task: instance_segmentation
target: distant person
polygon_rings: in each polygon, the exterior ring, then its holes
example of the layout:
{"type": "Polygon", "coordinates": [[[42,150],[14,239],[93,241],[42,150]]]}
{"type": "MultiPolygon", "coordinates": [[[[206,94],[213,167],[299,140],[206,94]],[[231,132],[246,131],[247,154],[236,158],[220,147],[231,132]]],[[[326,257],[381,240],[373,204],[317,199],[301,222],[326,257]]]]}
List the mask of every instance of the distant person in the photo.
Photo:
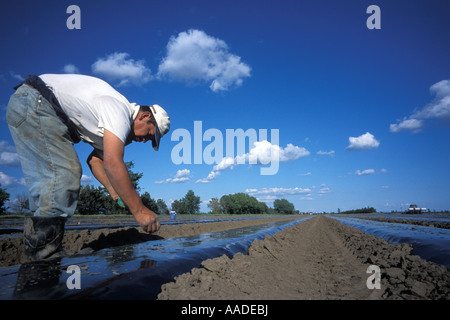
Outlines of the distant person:
{"type": "Polygon", "coordinates": [[[128,207],[141,227],[149,233],[157,231],[160,226],[159,217],[144,205],[132,184],[124,160],[124,147],[133,141],[142,142],[152,141],[153,148],[158,151],[161,137],[170,130],[170,118],[164,109],[157,105],[141,106],[131,103],[123,96],[104,81],[90,76],[70,74],[45,74],[40,76],[29,76],[15,88],[16,92],[11,96],[7,109],[7,122],[20,159],[26,184],[29,192],[29,205],[34,217],[25,218],[24,231],[24,244],[25,254],[30,262],[59,256],[62,249],[62,242],[66,220],[73,215],[78,202],[82,169],[73,145],[81,141],[91,144],[94,149],[87,161],[93,174],[115,200],[121,199],[128,207]]]}

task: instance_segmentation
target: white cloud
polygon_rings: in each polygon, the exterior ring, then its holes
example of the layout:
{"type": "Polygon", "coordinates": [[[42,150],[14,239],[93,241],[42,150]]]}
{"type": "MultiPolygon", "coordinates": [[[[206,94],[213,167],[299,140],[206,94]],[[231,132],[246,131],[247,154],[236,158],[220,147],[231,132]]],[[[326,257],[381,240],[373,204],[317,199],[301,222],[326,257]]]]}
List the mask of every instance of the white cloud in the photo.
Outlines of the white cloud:
{"type": "Polygon", "coordinates": [[[82,182],[80,183],[88,183],[92,181],[93,180],[91,176],[85,175],[83,174],[80,181],[82,182]]]}
{"type": "Polygon", "coordinates": [[[12,146],[10,146],[8,141],[4,140],[0,140],[0,152],[8,151],[9,152],[15,152],[15,148],[12,146]]]}
{"type": "Polygon", "coordinates": [[[246,154],[241,156],[237,156],[236,159],[239,163],[246,161],[251,164],[267,164],[273,161],[285,162],[295,160],[301,157],[307,156],[311,153],[303,147],[294,146],[293,144],[288,144],[285,148],[281,148],[280,146],[273,144],[266,140],[262,141],[256,141],[253,148],[246,154]]]}
{"type": "Polygon", "coordinates": [[[0,171],[0,185],[3,187],[10,187],[16,185],[26,186],[25,185],[25,181],[22,177],[20,180],[14,177],[9,176],[6,174],[0,171]]]}
{"type": "Polygon", "coordinates": [[[226,158],[222,158],[222,160],[212,169],[215,171],[222,171],[230,168],[230,169],[234,167],[235,163],[235,158],[229,157],[224,157],[226,158]]]}
{"type": "Polygon", "coordinates": [[[294,188],[273,188],[251,189],[246,189],[245,192],[252,196],[283,196],[288,195],[305,194],[309,194],[312,190],[308,188],[302,188],[296,187],[294,188]]]}
{"type": "Polygon", "coordinates": [[[373,169],[367,169],[362,171],[358,170],[356,171],[356,175],[360,176],[365,175],[370,175],[375,173],[375,170],[373,169]]]}
{"type": "Polygon", "coordinates": [[[70,64],[66,64],[63,68],[63,72],[67,74],[75,74],[79,73],[79,68],[74,65],[69,63],[70,64]]]}
{"type": "Polygon", "coordinates": [[[18,154],[16,152],[14,147],[10,146],[8,142],[4,140],[0,141],[0,165],[9,166],[20,166],[20,162],[18,154]]]}
{"type": "Polygon", "coordinates": [[[20,166],[20,162],[19,157],[17,153],[5,152],[1,152],[0,155],[0,165],[11,166],[20,166]]]}
{"type": "Polygon", "coordinates": [[[404,130],[410,130],[414,132],[419,132],[421,128],[422,128],[424,124],[422,120],[416,119],[410,119],[404,118],[400,123],[396,124],[390,124],[390,131],[393,132],[398,132],[404,130]]]}
{"type": "Polygon", "coordinates": [[[349,146],[345,149],[348,150],[366,150],[376,148],[379,146],[380,142],[376,140],[374,136],[370,133],[369,132],[357,137],[349,137],[349,146]]]}
{"type": "Polygon", "coordinates": [[[430,88],[430,93],[435,95],[435,99],[432,102],[410,116],[404,118],[396,124],[390,124],[390,132],[398,132],[404,130],[410,130],[415,133],[420,131],[420,130],[424,125],[424,120],[429,119],[440,119],[447,123],[450,123],[450,80],[443,80],[434,84],[430,88]]]}
{"type": "Polygon", "coordinates": [[[273,162],[283,162],[292,161],[305,156],[307,156],[311,153],[303,147],[294,146],[293,144],[288,144],[284,149],[267,141],[266,139],[262,141],[256,141],[253,148],[246,154],[236,156],[235,158],[229,157],[222,158],[222,159],[218,164],[213,167],[213,169],[207,177],[196,181],[196,183],[208,183],[217,178],[220,174],[220,172],[229,169],[233,169],[236,165],[248,163],[249,164],[262,164],[264,165],[273,162]]]}
{"type": "Polygon", "coordinates": [[[324,187],[320,189],[318,193],[320,194],[318,195],[323,195],[331,192],[331,189],[327,187],[324,187]]]}
{"type": "Polygon", "coordinates": [[[222,40],[210,36],[200,30],[191,29],[186,32],[182,32],[175,36],[171,37],[167,46],[167,53],[166,57],[162,59],[158,69],[158,78],[190,83],[203,82],[210,83],[210,89],[215,92],[225,91],[234,86],[240,86],[245,78],[250,77],[250,67],[241,61],[239,56],[229,53],[228,45],[222,40]]]}
{"type": "Polygon", "coordinates": [[[99,58],[92,66],[92,71],[104,77],[110,81],[118,81],[118,86],[122,86],[132,84],[140,85],[149,82],[152,78],[150,69],[145,66],[145,62],[142,60],[137,61],[130,59],[128,53],[117,53],[117,52],[107,56],[104,58],[99,58]]]}
{"type": "Polygon", "coordinates": [[[186,182],[190,180],[189,176],[190,174],[190,170],[186,169],[182,169],[184,170],[178,170],[174,178],[169,178],[165,180],[157,181],[156,180],[155,183],[160,184],[166,183],[164,184],[173,183],[181,183],[186,182]]]}
{"type": "Polygon", "coordinates": [[[321,150],[316,153],[319,155],[328,155],[332,157],[334,157],[335,153],[335,151],[334,150],[328,151],[323,151],[321,150]]]}
{"type": "Polygon", "coordinates": [[[220,171],[216,171],[214,170],[210,172],[206,178],[200,179],[197,180],[196,183],[209,183],[213,180],[217,178],[220,174],[220,171]]]}
{"type": "Polygon", "coordinates": [[[292,195],[303,194],[310,195],[311,189],[295,187],[296,188],[273,188],[251,189],[246,189],[245,192],[251,196],[255,197],[260,201],[267,202],[271,202],[278,198],[280,198],[288,195],[292,195]]]}

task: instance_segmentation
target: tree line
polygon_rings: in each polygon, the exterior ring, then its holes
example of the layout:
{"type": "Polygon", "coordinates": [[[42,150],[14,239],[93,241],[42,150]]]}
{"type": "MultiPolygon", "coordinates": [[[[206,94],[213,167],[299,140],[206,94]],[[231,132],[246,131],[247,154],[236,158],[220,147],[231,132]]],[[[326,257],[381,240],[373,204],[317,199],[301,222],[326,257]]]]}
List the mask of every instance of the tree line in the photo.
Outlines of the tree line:
{"type": "MultiPolygon", "coordinates": [[[[278,199],[274,201],[273,208],[269,208],[266,203],[260,201],[254,197],[244,193],[237,193],[222,196],[220,199],[216,198],[211,198],[207,206],[212,214],[290,214],[299,213],[295,209],[293,204],[285,199],[278,199]]],[[[111,198],[106,188],[102,187],[95,187],[91,185],[81,185],[79,199],[75,214],[84,215],[103,214],[107,215],[122,214],[132,214],[127,208],[121,206],[111,198]]],[[[200,212],[200,197],[196,195],[193,190],[188,190],[184,197],[171,203],[171,209],[178,214],[195,214],[200,212]]],[[[153,199],[147,191],[139,195],[141,199],[146,207],[158,214],[169,214],[169,209],[166,203],[161,199],[153,199]]],[[[143,175],[142,173],[137,173],[133,171],[134,163],[131,161],[125,163],[129,173],[132,184],[138,193],[140,192],[139,181],[143,175]]],[[[17,213],[24,213],[28,208],[28,200],[25,196],[18,200],[14,211],[17,213]]],[[[0,214],[5,213],[4,205],[9,199],[9,195],[5,189],[0,188],[0,214]]]]}
{"type": "Polygon", "coordinates": [[[368,207],[357,209],[342,211],[341,213],[340,209],[338,209],[338,213],[347,214],[353,214],[370,213],[375,213],[377,212],[375,208],[371,207],[368,206],[368,207]]]}

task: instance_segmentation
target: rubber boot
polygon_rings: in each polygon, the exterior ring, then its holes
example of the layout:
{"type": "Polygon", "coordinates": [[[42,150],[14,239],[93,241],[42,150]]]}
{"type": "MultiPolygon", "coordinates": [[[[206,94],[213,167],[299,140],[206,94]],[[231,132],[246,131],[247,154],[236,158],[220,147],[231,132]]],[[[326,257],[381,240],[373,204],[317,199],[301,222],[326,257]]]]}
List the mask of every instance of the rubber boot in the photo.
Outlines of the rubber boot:
{"type": "Polygon", "coordinates": [[[64,255],[62,248],[62,243],[64,232],[66,218],[62,217],[30,217],[25,219],[24,230],[24,250],[28,261],[36,261],[60,257],[64,255]]]}

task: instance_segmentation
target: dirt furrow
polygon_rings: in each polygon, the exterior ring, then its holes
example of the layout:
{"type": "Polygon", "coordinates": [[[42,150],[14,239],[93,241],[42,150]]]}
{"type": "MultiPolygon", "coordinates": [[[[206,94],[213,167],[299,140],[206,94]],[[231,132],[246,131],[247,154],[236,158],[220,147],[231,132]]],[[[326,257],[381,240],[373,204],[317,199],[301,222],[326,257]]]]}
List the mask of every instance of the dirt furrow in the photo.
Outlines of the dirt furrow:
{"type": "Polygon", "coordinates": [[[164,285],[157,299],[228,299],[232,300],[289,299],[450,299],[450,273],[446,268],[423,260],[411,254],[412,248],[407,245],[394,246],[381,239],[364,233],[330,218],[318,216],[281,231],[273,236],[252,243],[246,255],[238,253],[231,259],[225,256],[204,261],[200,267],[178,277],[172,282],[164,285]],[[380,290],[372,285],[376,282],[368,279],[374,275],[367,272],[367,268],[372,265],[378,267],[381,275],[380,290]]]}

